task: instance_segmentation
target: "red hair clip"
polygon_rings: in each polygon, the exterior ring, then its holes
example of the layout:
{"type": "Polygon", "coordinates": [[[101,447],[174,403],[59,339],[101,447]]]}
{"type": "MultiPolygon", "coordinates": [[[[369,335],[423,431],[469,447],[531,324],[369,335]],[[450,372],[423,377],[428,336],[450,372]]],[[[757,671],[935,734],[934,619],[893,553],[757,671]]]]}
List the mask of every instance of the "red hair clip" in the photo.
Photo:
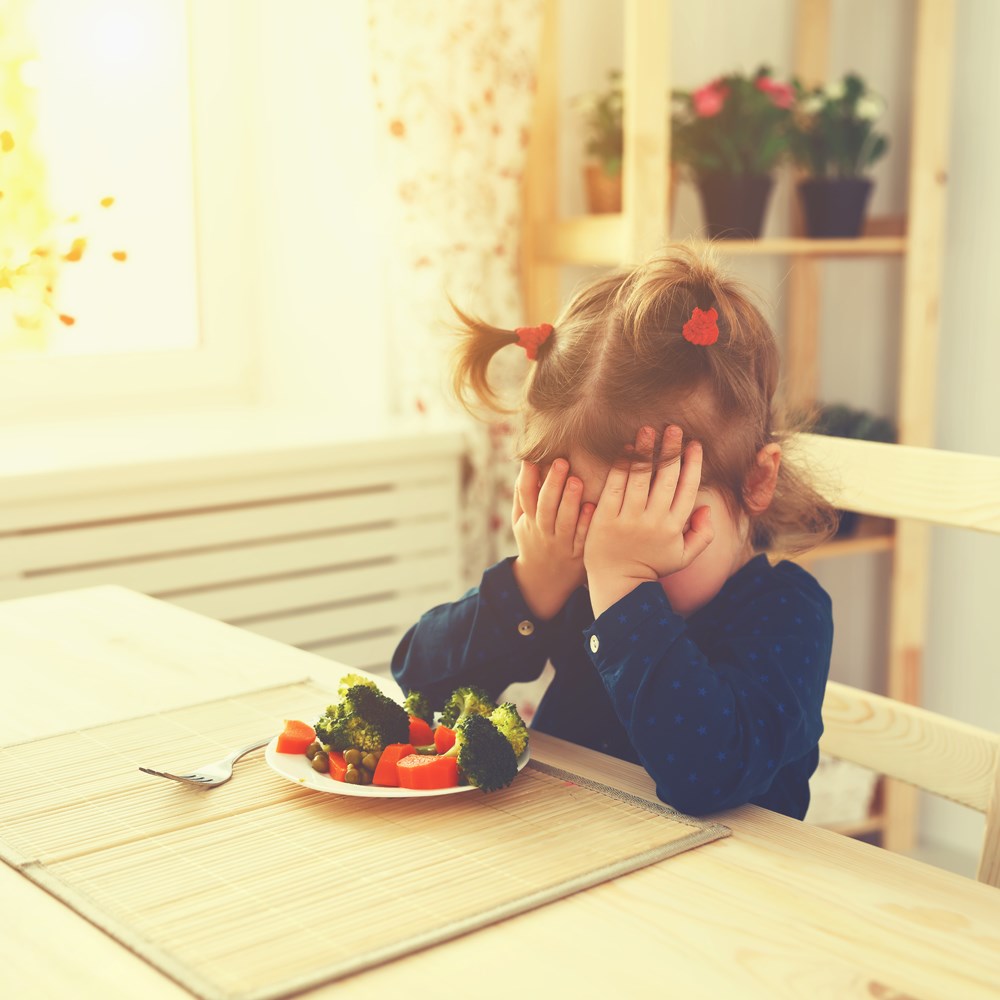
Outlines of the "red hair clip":
{"type": "Polygon", "coordinates": [[[690,319],[684,325],[682,331],[684,338],[691,343],[700,346],[707,346],[717,342],[719,335],[719,331],[717,323],[718,313],[714,307],[704,311],[695,306],[690,319]]]}
{"type": "Polygon", "coordinates": [[[538,326],[516,328],[514,332],[518,337],[517,343],[525,349],[528,360],[536,360],[538,349],[547,339],[553,331],[552,325],[544,323],[538,326]]]}

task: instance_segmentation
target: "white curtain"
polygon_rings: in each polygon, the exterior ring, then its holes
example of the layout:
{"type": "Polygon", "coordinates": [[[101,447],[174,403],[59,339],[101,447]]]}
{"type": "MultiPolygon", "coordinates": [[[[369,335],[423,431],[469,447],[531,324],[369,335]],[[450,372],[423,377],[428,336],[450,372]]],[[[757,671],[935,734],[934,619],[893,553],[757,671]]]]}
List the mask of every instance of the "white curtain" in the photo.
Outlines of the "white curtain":
{"type": "MultiPolygon", "coordinates": [[[[386,186],[386,221],[389,239],[384,258],[393,403],[398,414],[432,419],[455,408],[448,396],[448,355],[454,340],[454,317],[447,300],[496,325],[512,328],[525,323],[519,285],[519,243],[522,186],[536,78],[541,11],[540,0],[369,0],[372,76],[386,186]]],[[[489,427],[469,421],[470,461],[465,480],[465,539],[467,579],[475,583],[484,567],[512,550],[509,519],[510,495],[517,468],[509,457],[510,429],[501,421],[489,427]]],[[[512,390],[520,383],[526,362],[521,353],[507,348],[496,357],[491,370],[512,390]]]]}

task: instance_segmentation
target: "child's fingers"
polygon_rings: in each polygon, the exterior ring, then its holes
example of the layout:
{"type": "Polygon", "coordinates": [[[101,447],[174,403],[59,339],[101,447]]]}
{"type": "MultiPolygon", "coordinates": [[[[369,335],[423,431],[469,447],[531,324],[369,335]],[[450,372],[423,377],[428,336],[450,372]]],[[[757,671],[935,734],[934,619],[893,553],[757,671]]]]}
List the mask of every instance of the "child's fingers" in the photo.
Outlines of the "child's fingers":
{"type": "Polygon", "coordinates": [[[620,513],[623,499],[629,476],[630,463],[625,460],[618,460],[611,466],[601,492],[597,505],[602,517],[615,517],[620,513]]]}
{"type": "Polygon", "coordinates": [[[702,463],[702,449],[700,443],[692,442],[684,449],[670,511],[683,521],[687,520],[694,507],[701,481],[702,463]]]}
{"type": "Polygon", "coordinates": [[[673,500],[681,469],[681,455],[683,439],[683,431],[676,425],[668,425],[664,431],[661,443],[659,460],[660,464],[650,492],[650,505],[669,510],[673,500]]]}
{"type": "Polygon", "coordinates": [[[539,477],[537,467],[533,463],[522,461],[515,489],[516,499],[522,512],[530,518],[534,519],[536,512],[539,489],[539,477]]]}
{"type": "Polygon", "coordinates": [[[565,483],[555,518],[555,534],[562,538],[572,538],[579,518],[582,499],[582,481],[574,476],[569,476],[565,483]]]}
{"type": "Polygon", "coordinates": [[[538,499],[536,513],[536,521],[541,528],[550,533],[555,531],[556,520],[569,468],[568,462],[564,459],[558,458],[552,463],[538,492],[538,499]]]}
{"type": "Polygon", "coordinates": [[[596,509],[596,505],[591,502],[586,502],[581,506],[579,517],[576,524],[576,529],[573,546],[574,555],[582,555],[584,550],[585,543],[588,531],[596,509]]]}
{"type": "Polygon", "coordinates": [[[652,455],[655,438],[655,433],[652,427],[642,427],[637,433],[625,491],[621,507],[623,512],[640,513],[645,510],[649,496],[650,484],[652,477],[652,455]]]}
{"type": "Polygon", "coordinates": [[[685,566],[689,565],[700,555],[705,551],[714,538],[714,531],[711,515],[711,508],[707,506],[701,506],[692,513],[688,530],[684,533],[684,560],[685,566]]]}

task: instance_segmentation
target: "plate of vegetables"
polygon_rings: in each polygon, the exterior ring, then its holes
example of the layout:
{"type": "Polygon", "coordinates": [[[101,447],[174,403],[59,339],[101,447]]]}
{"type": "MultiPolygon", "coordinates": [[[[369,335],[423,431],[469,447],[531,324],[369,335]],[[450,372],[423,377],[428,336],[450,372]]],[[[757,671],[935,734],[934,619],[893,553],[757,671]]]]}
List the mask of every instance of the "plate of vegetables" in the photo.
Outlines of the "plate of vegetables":
{"type": "Polygon", "coordinates": [[[283,731],[266,746],[265,761],[277,774],[313,790],[342,795],[383,798],[409,798],[461,793],[479,789],[487,793],[508,786],[528,761],[528,728],[512,703],[497,704],[485,690],[471,685],[455,689],[443,705],[436,708],[419,692],[410,692],[401,705],[380,689],[376,682],[355,673],[341,678],[338,697],[314,723],[287,719],[283,731]]]}

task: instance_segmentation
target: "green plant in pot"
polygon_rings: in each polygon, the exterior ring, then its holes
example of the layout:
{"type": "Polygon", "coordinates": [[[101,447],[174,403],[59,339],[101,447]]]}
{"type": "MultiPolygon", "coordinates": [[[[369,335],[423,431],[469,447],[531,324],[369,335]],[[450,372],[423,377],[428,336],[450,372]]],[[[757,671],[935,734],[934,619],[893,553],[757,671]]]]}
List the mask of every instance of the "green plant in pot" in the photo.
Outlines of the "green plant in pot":
{"type": "Polygon", "coordinates": [[[842,79],[826,86],[807,89],[795,81],[794,126],[791,133],[792,158],[807,176],[797,184],[808,236],[813,237],[853,238],[862,232],[868,203],[874,183],[866,173],[888,150],[888,137],[876,130],[876,122],[884,111],[884,104],[856,73],[848,73],[842,79]]]}
{"type": "MultiPolygon", "coordinates": [[[[604,90],[580,95],[572,100],[572,107],[582,117],[586,135],[585,146],[587,161],[584,167],[584,179],[588,210],[593,213],[613,213],[622,211],[622,169],[624,144],[623,121],[624,99],[621,71],[612,69],[608,74],[608,84],[604,90]]],[[[674,201],[675,175],[670,169],[668,201],[672,209],[674,201]]]]}
{"type": "Polygon", "coordinates": [[[672,106],[672,153],[674,161],[684,168],[699,189],[709,238],[759,238],[773,185],[773,172],[788,152],[794,91],[791,85],[774,79],[769,68],[763,65],[752,75],[732,73],[717,78],[692,91],[674,90],[672,106]]]}
{"type": "Polygon", "coordinates": [[[623,150],[623,107],[624,103],[621,71],[612,69],[608,74],[608,85],[603,91],[580,95],[572,101],[572,108],[582,116],[586,134],[585,149],[588,160],[583,169],[589,211],[598,213],[621,212],[621,177],[623,150]]]}
{"type": "MultiPolygon", "coordinates": [[[[805,421],[806,429],[812,433],[861,440],[891,443],[897,441],[896,429],[890,420],[865,410],[851,407],[845,404],[822,404],[817,407],[810,418],[805,421]]],[[[851,534],[857,526],[858,514],[852,511],[841,511],[837,536],[842,537],[851,534]]]]}

